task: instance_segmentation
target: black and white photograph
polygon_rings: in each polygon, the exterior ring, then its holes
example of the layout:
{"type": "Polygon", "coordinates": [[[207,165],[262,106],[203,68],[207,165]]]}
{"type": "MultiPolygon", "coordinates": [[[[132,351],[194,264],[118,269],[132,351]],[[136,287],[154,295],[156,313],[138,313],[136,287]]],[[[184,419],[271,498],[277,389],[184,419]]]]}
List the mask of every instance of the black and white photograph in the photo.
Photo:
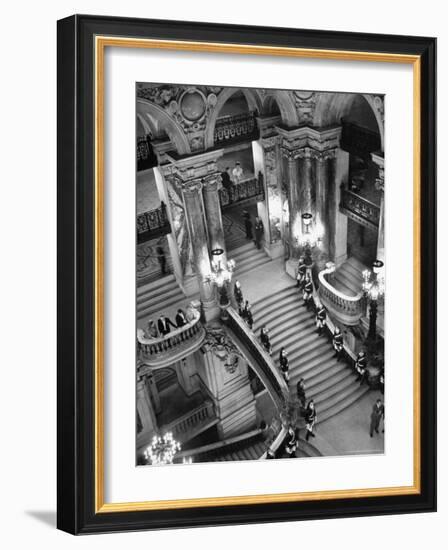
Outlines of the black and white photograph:
{"type": "Polygon", "coordinates": [[[385,364],[384,356],[385,254],[385,198],[384,125],[387,97],[382,94],[224,87],[191,84],[137,82],[136,91],[136,465],[185,464],[207,462],[381,454],[385,452],[385,364]]]}

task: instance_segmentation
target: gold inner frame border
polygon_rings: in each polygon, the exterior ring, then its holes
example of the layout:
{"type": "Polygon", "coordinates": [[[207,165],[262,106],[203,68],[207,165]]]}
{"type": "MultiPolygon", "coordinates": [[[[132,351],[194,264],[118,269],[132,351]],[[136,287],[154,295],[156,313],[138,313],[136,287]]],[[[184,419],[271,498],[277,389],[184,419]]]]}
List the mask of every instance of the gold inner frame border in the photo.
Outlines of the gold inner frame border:
{"type": "Polygon", "coordinates": [[[420,381],[421,359],[420,353],[421,339],[420,328],[421,302],[420,289],[421,267],[420,263],[421,241],[420,177],[421,159],[421,56],[414,55],[301,48],[170,40],[131,38],[112,36],[96,36],[94,45],[95,69],[95,258],[95,352],[94,356],[95,382],[95,458],[94,462],[95,492],[94,513],[142,511],[271,503],[278,503],[421,494],[421,425],[420,421],[421,393],[420,381]],[[320,59],[413,64],[413,207],[414,231],[413,298],[414,302],[413,391],[413,485],[405,486],[292,493],[283,493],[132,502],[106,503],[104,499],[104,202],[104,56],[106,47],[137,48],[216,53],[228,53],[248,55],[281,56],[320,59]]]}

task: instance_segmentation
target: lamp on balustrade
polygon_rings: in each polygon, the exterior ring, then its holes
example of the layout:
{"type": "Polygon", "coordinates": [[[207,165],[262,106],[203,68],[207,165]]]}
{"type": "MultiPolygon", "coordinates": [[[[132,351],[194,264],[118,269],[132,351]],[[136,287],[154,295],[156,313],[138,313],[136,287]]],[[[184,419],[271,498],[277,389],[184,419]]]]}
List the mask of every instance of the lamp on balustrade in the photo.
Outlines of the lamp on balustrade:
{"type": "Polygon", "coordinates": [[[377,259],[372,263],[372,270],[364,270],[362,274],[363,278],[363,283],[362,287],[365,297],[370,300],[369,317],[369,327],[368,338],[374,340],[376,337],[376,325],[377,317],[378,299],[384,296],[385,288],[383,270],[384,264],[382,261],[377,259]]]}
{"type": "Polygon", "coordinates": [[[234,260],[229,260],[226,262],[226,266],[222,265],[222,257],[225,251],[219,247],[210,251],[213,259],[211,263],[211,271],[203,281],[208,284],[213,284],[217,287],[219,295],[219,305],[222,311],[222,319],[226,314],[225,309],[230,303],[228,295],[227,288],[231,281],[234,270],[236,265],[234,260]]]}
{"type": "Polygon", "coordinates": [[[148,464],[155,465],[159,465],[172,464],[175,456],[178,451],[180,451],[181,447],[180,443],[174,439],[172,432],[166,432],[163,436],[155,435],[152,440],[151,444],[144,450],[144,456],[148,464]]]}
{"type": "Polygon", "coordinates": [[[303,228],[301,235],[297,239],[299,245],[303,247],[304,250],[305,264],[309,266],[313,264],[312,253],[313,249],[320,246],[322,242],[322,235],[318,233],[318,232],[315,226],[312,226],[313,218],[312,214],[308,212],[304,212],[301,216],[303,228]]]}

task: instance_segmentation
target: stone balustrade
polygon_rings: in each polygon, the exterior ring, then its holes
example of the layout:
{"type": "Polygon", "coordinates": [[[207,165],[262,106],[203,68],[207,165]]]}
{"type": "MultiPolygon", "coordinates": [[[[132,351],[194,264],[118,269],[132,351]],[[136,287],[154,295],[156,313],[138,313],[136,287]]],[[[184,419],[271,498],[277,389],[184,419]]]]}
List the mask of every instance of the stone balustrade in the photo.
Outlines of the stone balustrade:
{"type": "Polygon", "coordinates": [[[333,317],[344,324],[353,326],[358,324],[364,312],[365,306],[364,296],[362,291],[355,296],[347,296],[340,291],[333,287],[328,279],[329,275],[334,272],[334,266],[330,266],[323,270],[319,274],[319,287],[318,294],[320,300],[333,317]]]}
{"type": "Polygon", "coordinates": [[[160,338],[146,338],[142,329],[137,329],[137,345],[140,362],[139,370],[144,374],[145,367],[158,368],[167,366],[193,353],[200,348],[205,338],[205,330],[200,320],[200,314],[196,310],[194,318],[185,325],[160,338]]]}
{"type": "Polygon", "coordinates": [[[234,142],[256,137],[258,133],[257,123],[254,112],[248,112],[235,115],[230,115],[218,118],[216,122],[214,133],[214,141],[215,145],[234,142]]]}

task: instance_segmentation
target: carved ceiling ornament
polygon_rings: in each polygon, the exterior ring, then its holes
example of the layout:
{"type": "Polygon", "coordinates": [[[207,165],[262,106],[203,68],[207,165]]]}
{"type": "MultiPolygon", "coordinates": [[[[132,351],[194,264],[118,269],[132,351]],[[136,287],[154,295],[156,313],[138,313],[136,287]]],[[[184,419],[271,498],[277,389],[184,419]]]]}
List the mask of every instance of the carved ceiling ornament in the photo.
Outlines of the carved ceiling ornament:
{"type": "Polygon", "coordinates": [[[293,91],[292,93],[294,101],[299,118],[299,122],[302,123],[311,124],[313,121],[316,104],[316,96],[315,92],[303,91],[293,91]]]}

